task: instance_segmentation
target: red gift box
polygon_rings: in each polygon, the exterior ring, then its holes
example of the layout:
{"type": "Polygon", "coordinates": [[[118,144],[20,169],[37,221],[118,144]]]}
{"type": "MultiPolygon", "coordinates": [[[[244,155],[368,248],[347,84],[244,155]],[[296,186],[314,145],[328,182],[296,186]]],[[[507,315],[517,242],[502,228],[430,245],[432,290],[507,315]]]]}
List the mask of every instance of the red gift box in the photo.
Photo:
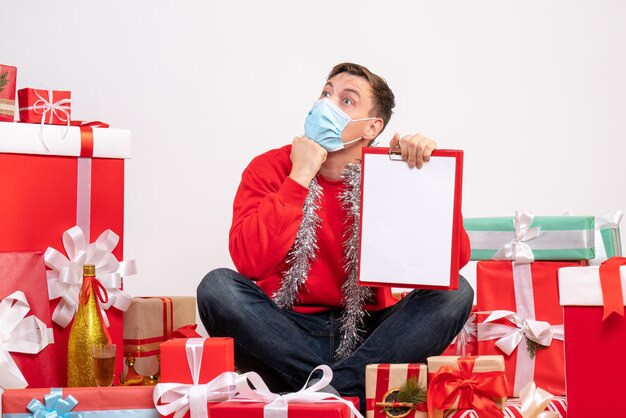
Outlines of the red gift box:
{"type": "MultiPolygon", "coordinates": [[[[63,156],[46,153],[39,136],[39,128],[35,125],[8,123],[0,123],[0,201],[0,251],[44,251],[49,247],[63,251],[62,233],[80,223],[88,236],[97,237],[108,228],[120,234],[120,241],[113,251],[113,255],[120,261],[123,253],[124,179],[124,161],[130,141],[129,131],[71,127],[63,143],[63,156]],[[119,148],[121,158],[75,158],[81,155],[85,156],[94,155],[113,157],[116,149],[108,149],[106,140],[111,139],[114,148],[119,148]]],[[[58,375],[53,386],[65,386],[66,380],[67,348],[70,326],[64,327],[53,324],[58,368],[58,375]]],[[[116,368],[118,372],[122,370],[122,312],[112,307],[107,312],[110,323],[110,333],[118,350],[116,368]]],[[[50,311],[56,310],[59,300],[54,300],[50,302],[50,311]]],[[[43,278],[39,288],[47,284],[43,278]]],[[[65,129],[61,127],[49,127],[56,129],[65,129]]]]}
{"type": "MultiPolygon", "coordinates": [[[[213,337],[204,339],[198,383],[207,383],[223,372],[234,370],[234,343],[232,338],[224,337],[213,337]]],[[[187,341],[190,339],[177,338],[165,342],[160,345],[161,382],[184,383],[193,383],[192,374],[188,366],[187,341]]]]}
{"type": "Polygon", "coordinates": [[[495,354],[504,355],[506,372],[509,383],[509,396],[517,396],[522,387],[532,380],[540,387],[555,395],[565,395],[564,362],[564,353],[562,337],[563,311],[559,303],[557,277],[558,269],[564,267],[579,266],[582,262],[555,262],[543,261],[527,264],[515,263],[508,261],[479,261],[477,265],[477,306],[480,311],[502,311],[494,314],[494,318],[502,316],[488,324],[482,323],[489,317],[485,314],[478,314],[478,355],[495,354]],[[544,349],[537,349],[533,359],[527,340],[535,338],[550,346],[544,349]],[[530,331],[542,329],[541,339],[530,331]],[[504,349],[511,351],[509,355],[504,349]]]}
{"type": "MultiPolygon", "coordinates": [[[[181,397],[190,397],[192,385],[208,384],[208,387],[202,390],[213,393],[207,399],[209,406],[213,402],[226,400],[235,394],[234,389],[228,389],[233,385],[236,374],[232,372],[234,368],[234,343],[232,338],[222,337],[213,338],[175,338],[160,344],[160,352],[161,378],[155,389],[155,399],[163,415],[171,416],[174,411],[178,413],[184,409],[195,406],[181,403],[181,397]]],[[[184,417],[190,417],[190,411],[186,410],[184,417]]]]}
{"type": "Polygon", "coordinates": [[[626,317],[612,312],[611,304],[616,311],[624,310],[626,294],[626,266],[606,264],[615,258],[607,260],[602,266],[569,268],[559,270],[560,300],[564,308],[567,398],[569,418],[583,418],[607,416],[626,416],[626,405],[623,400],[623,389],[620,383],[622,378],[626,373],[626,364],[622,359],[626,342],[626,317]]]}
{"type": "MultiPolygon", "coordinates": [[[[0,252],[0,300],[18,290],[23,291],[30,307],[29,315],[33,315],[44,323],[46,327],[51,329],[52,325],[47,292],[45,269],[42,252],[0,252]]],[[[55,344],[50,344],[37,354],[30,354],[15,352],[8,353],[19,369],[29,387],[49,387],[56,384],[58,376],[55,358],[55,344]]],[[[0,374],[8,372],[6,364],[0,374]]]]}
{"type": "MultiPolygon", "coordinates": [[[[366,418],[387,418],[382,406],[377,406],[376,403],[385,402],[385,397],[389,392],[400,388],[408,379],[413,378],[417,379],[418,385],[423,388],[425,394],[427,390],[427,367],[425,364],[413,363],[407,363],[403,364],[371,364],[366,366],[366,418]]],[[[427,417],[426,404],[419,405],[408,413],[405,417],[412,418],[423,418],[427,417]]]]}
{"type": "Polygon", "coordinates": [[[43,123],[53,125],[69,125],[71,118],[71,91],[65,91],[49,90],[26,88],[17,91],[19,107],[20,122],[31,123],[43,123]]]}
{"type": "Polygon", "coordinates": [[[17,71],[16,67],[4,65],[0,64],[0,121],[12,122],[14,119],[15,107],[16,79],[17,71]]]}
{"type": "Polygon", "coordinates": [[[476,306],[473,306],[470,315],[463,328],[444,352],[439,355],[444,356],[474,356],[478,355],[477,342],[477,327],[476,306]]]}
{"type": "MultiPolygon", "coordinates": [[[[345,404],[338,401],[334,402],[325,402],[316,403],[304,403],[290,402],[288,405],[288,418],[351,418],[353,415],[349,407],[345,404]]],[[[228,401],[209,405],[209,418],[264,418],[264,409],[267,404],[259,402],[247,402],[228,401]]],[[[354,404],[358,410],[358,398],[344,398],[354,404]]]]}
{"type": "Polygon", "coordinates": [[[42,411],[37,416],[49,416],[46,412],[51,413],[50,416],[59,416],[70,417],[72,413],[99,412],[101,417],[110,416],[131,416],[145,418],[156,418],[160,417],[154,406],[152,396],[154,387],[148,386],[135,386],[129,387],[120,386],[116,387],[83,387],[56,389],[43,388],[33,389],[9,390],[5,391],[2,396],[2,413],[8,416],[32,416],[36,410],[42,411]],[[64,401],[56,405],[59,409],[55,409],[55,403],[61,399],[68,401],[70,411],[63,410],[64,401]],[[35,410],[29,410],[28,406],[35,410]]]}

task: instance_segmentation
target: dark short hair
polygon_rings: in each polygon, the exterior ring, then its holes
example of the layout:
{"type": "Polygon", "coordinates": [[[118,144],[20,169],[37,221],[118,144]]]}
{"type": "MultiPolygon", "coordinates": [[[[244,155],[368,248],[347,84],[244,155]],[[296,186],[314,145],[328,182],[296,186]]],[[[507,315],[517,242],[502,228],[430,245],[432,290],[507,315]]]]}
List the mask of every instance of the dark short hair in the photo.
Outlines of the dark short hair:
{"type": "Polygon", "coordinates": [[[368,81],[372,89],[373,107],[370,111],[370,116],[379,117],[383,120],[384,124],[383,129],[387,126],[393,112],[395,105],[395,96],[385,80],[381,77],[373,73],[368,69],[362,65],[351,63],[341,63],[334,66],[326,79],[329,80],[335,76],[342,73],[346,73],[364,78],[368,81]]]}

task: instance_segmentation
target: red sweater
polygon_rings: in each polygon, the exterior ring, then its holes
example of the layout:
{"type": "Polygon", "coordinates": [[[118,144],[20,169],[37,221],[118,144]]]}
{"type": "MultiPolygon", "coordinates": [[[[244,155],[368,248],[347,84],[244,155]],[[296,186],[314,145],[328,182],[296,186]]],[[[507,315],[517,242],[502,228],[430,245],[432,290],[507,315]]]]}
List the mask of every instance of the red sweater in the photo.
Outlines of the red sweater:
{"type": "MultiPolygon", "coordinates": [[[[270,297],[280,286],[282,273],[286,268],[285,257],[295,241],[296,234],[303,217],[303,204],[309,190],[288,177],[292,167],[290,158],[291,144],[279,149],[272,150],[253,159],[244,172],[234,202],[234,210],[229,243],[230,254],[237,269],[241,274],[254,280],[270,297]]],[[[345,211],[341,207],[338,197],[344,183],[318,176],[319,183],[323,190],[322,201],[318,212],[321,222],[317,235],[318,253],[312,262],[306,285],[300,292],[294,310],[306,313],[342,308],[341,286],[346,278],[343,244],[345,211]]],[[[373,288],[373,303],[365,306],[370,311],[393,305],[396,301],[391,294],[391,287],[373,288]]],[[[460,250],[461,267],[468,263],[470,253],[469,238],[463,229],[460,250]]]]}

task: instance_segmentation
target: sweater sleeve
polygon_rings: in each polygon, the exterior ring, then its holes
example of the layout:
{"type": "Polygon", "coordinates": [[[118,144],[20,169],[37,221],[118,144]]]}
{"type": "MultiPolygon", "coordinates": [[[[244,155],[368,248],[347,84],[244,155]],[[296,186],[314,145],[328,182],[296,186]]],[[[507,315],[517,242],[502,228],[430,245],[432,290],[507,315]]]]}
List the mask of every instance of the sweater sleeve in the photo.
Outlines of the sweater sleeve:
{"type": "Polygon", "coordinates": [[[234,202],[233,220],[229,238],[229,250],[235,266],[241,274],[254,280],[262,279],[276,273],[282,261],[293,244],[303,216],[302,206],[309,190],[280,172],[276,168],[258,161],[253,161],[244,172],[234,202]]]}
{"type": "Polygon", "coordinates": [[[467,265],[470,259],[471,249],[469,237],[464,227],[463,228],[463,223],[461,220],[461,232],[459,254],[459,269],[467,265]]]}

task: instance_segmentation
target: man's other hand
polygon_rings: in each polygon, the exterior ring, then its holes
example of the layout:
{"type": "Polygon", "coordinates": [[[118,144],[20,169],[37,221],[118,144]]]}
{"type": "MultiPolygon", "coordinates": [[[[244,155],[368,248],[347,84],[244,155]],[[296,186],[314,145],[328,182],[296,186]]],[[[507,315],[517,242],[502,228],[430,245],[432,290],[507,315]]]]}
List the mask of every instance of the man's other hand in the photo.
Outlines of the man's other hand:
{"type": "Polygon", "coordinates": [[[294,138],[290,157],[292,162],[292,169],[289,177],[303,186],[308,188],[311,181],[315,176],[326,159],[327,155],[327,151],[314,141],[304,136],[299,136],[294,138]]]}
{"type": "Polygon", "coordinates": [[[401,151],[402,159],[408,162],[409,168],[417,167],[418,169],[422,168],[425,163],[429,161],[432,153],[437,147],[437,145],[435,141],[419,133],[412,135],[407,135],[400,137],[399,133],[395,133],[390,142],[390,147],[400,147],[401,151]]]}

